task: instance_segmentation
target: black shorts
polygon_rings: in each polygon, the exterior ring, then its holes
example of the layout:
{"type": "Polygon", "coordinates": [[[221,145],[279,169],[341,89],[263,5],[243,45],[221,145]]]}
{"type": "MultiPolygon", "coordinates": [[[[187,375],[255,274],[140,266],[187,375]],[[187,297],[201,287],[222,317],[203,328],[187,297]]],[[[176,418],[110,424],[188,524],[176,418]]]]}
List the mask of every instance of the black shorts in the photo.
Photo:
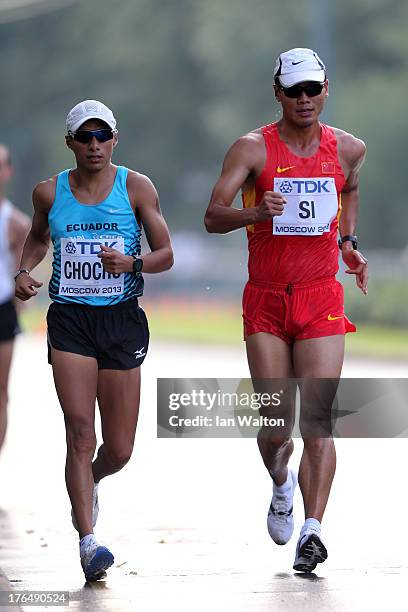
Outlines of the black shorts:
{"type": "Polygon", "coordinates": [[[50,305],[47,315],[48,337],[48,362],[52,365],[51,354],[51,347],[61,351],[92,357],[97,360],[99,369],[108,369],[123,370],[132,369],[140,366],[144,360],[148,349],[149,339],[149,330],[146,316],[142,308],[138,306],[137,300],[132,300],[109,306],[91,306],[75,304],[62,304],[54,302],[50,305]]]}
{"type": "Polygon", "coordinates": [[[12,340],[17,334],[21,331],[18,324],[16,309],[13,301],[11,300],[0,305],[0,342],[12,340]]]}

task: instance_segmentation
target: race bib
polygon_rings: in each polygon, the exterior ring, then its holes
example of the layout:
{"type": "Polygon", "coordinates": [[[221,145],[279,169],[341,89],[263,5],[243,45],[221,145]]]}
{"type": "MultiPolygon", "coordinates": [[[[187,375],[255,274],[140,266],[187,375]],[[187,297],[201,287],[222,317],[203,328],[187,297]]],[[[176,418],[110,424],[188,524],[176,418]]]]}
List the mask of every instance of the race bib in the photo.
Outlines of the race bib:
{"type": "Polygon", "coordinates": [[[273,217],[273,235],[289,235],[318,236],[330,230],[330,226],[338,211],[338,199],[334,177],[326,177],[322,178],[274,178],[274,191],[282,193],[287,201],[282,215],[273,217]]]}
{"type": "Polygon", "coordinates": [[[124,274],[113,274],[105,271],[101,260],[97,255],[101,250],[100,245],[108,246],[124,254],[124,236],[113,236],[111,237],[95,238],[89,239],[82,237],[61,238],[61,273],[59,291],[59,295],[63,296],[76,295],[101,296],[110,296],[121,295],[124,290],[124,274]]]}

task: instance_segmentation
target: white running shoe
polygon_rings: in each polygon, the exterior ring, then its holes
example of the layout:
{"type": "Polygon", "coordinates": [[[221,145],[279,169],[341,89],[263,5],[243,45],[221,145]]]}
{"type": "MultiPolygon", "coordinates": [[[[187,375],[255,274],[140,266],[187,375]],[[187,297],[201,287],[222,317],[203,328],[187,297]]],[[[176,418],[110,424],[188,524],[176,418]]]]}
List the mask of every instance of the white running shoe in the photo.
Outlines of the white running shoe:
{"type": "Polygon", "coordinates": [[[328,556],[327,550],[321,540],[320,535],[315,531],[309,528],[305,533],[300,536],[297,544],[295,561],[293,567],[294,570],[302,572],[311,572],[316,568],[317,564],[325,561],[328,556]]]}
{"type": "MultiPolygon", "coordinates": [[[[98,484],[94,484],[93,493],[93,502],[92,523],[93,527],[95,527],[97,520],[99,512],[98,489],[99,482],[98,484]]],[[[78,532],[79,530],[75,515],[72,508],[71,509],[71,513],[72,523],[74,527],[78,532]]]]}
{"type": "Polygon", "coordinates": [[[92,541],[85,549],[81,551],[81,564],[87,581],[94,581],[106,578],[106,571],[114,562],[114,555],[105,547],[99,545],[96,541],[92,541]]]}
{"type": "Polygon", "coordinates": [[[273,494],[272,499],[268,513],[267,522],[268,532],[275,543],[279,545],[284,545],[289,541],[293,533],[294,528],[293,509],[293,501],[294,491],[297,483],[297,479],[293,470],[288,470],[292,485],[285,494],[277,493],[275,482],[273,486],[273,494]]]}

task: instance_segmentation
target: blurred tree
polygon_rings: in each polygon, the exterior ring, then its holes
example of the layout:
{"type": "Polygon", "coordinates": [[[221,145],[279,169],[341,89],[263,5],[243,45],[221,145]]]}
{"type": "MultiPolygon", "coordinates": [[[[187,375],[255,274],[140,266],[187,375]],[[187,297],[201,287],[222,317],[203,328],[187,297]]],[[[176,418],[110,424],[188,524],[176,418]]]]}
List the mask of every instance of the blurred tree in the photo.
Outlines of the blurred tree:
{"type": "MultiPolygon", "coordinates": [[[[172,228],[202,228],[202,214],[227,146],[241,134],[280,116],[272,91],[273,64],[279,52],[294,46],[312,46],[323,55],[324,36],[316,40],[316,25],[323,16],[318,13],[316,0],[281,3],[263,0],[241,3],[230,0],[181,0],[165,4],[160,0],[92,0],[70,4],[60,9],[14,23],[0,23],[0,68],[3,86],[0,107],[3,128],[1,137],[12,149],[17,172],[11,196],[28,211],[32,186],[38,181],[72,164],[72,158],[63,141],[65,113],[82,98],[99,98],[112,107],[118,119],[121,140],[114,159],[146,173],[155,181],[172,228]]],[[[405,110],[407,41],[404,28],[408,18],[408,5],[402,0],[345,0],[333,6],[330,25],[333,65],[328,66],[331,90],[328,106],[333,123],[362,137],[368,144],[368,158],[362,174],[362,201],[359,231],[365,246],[405,246],[408,211],[405,201],[405,110]]]]}

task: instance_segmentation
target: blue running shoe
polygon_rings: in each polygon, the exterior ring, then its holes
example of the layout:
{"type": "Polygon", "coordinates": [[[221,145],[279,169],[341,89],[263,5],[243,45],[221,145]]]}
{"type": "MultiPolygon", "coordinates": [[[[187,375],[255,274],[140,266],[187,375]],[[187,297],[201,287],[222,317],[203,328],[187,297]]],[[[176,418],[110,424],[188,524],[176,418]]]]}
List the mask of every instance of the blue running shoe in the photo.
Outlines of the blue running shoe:
{"type": "Polygon", "coordinates": [[[106,571],[114,562],[114,556],[105,546],[96,546],[90,545],[81,556],[81,564],[87,581],[93,581],[102,579],[106,577],[106,571]]]}

